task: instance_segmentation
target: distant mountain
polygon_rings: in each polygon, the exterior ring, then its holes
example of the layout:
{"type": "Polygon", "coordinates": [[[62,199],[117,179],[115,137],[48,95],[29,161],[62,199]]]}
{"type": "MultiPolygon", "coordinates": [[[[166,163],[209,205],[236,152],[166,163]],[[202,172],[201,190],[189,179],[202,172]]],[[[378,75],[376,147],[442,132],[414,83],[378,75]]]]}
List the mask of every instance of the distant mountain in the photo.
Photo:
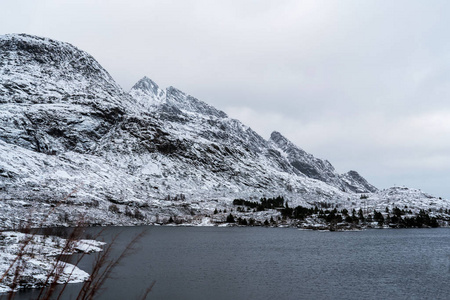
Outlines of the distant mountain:
{"type": "MultiPolygon", "coordinates": [[[[129,93],[123,91],[93,57],[69,44],[44,38],[21,34],[0,36],[0,200],[0,219],[4,227],[12,227],[22,222],[31,212],[36,226],[44,219],[47,225],[71,224],[82,216],[89,224],[140,224],[159,222],[172,216],[193,223],[212,214],[215,209],[231,209],[233,198],[257,199],[263,197],[284,196],[291,205],[322,205],[339,207],[358,208],[361,204],[361,193],[365,194],[364,206],[372,198],[372,207],[387,203],[401,193],[396,189],[392,194],[378,190],[355,171],[339,175],[328,161],[319,159],[301,149],[277,132],[273,132],[270,139],[266,140],[240,121],[230,118],[223,112],[173,87],[162,89],[148,77],[144,77],[135,84],[129,93]]],[[[432,199],[435,207],[443,204],[435,198],[416,193],[412,205],[420,207],[432,199]]],[[[264,218],[262,212],[254,218],[264,218]]]]}

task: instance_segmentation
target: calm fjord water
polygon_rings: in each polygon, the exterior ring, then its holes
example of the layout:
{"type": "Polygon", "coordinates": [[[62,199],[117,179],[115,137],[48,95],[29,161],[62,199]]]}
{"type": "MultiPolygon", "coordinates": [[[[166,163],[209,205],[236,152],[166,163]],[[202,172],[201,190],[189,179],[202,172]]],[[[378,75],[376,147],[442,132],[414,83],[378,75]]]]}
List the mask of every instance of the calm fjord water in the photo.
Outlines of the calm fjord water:
{"type": "MultiPolygon", "coordinates": [[[[288,228],[271,228],[167,227],[110,227],[103,234],[105,241],[121,231],[115,250],[119,251],[137,234],[143,230],[147,230],[131,255],[125,258],[117,268],[113,276],[106,284],[100,299],[137,299],[154,280],[155,284],[148,299],[389,299],[450,299],[450,229],[423,229],[369,230],[358,232],[332,232],[304,231],[288,228]]],[[[36,291],[19,292],[16,299],[33,299],[36,291]]],[[[79,265],[88,272],[95,255],[91,255],[79,265]]],[[[76,294],[80,284],[70,284],[65,299],[72,299],[69,294],[76,294]]],[[[92,228],[88,230],[94,232],[100,229],[92,228]]]]}

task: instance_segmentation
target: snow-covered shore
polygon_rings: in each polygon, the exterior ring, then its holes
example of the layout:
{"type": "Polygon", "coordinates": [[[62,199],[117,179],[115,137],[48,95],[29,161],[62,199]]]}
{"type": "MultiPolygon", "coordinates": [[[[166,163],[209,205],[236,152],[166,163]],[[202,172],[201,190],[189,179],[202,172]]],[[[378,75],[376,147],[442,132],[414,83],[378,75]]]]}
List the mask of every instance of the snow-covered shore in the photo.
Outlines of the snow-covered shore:
{"type": "Polygon", "coordinates": [[[73,254],[79,252],[89,253],[102,251],[101,247],[105,243],[93,240],[80,240],[72,241],[54,236],[48,236],[28,234],[10,231],[0,232],[0,293],[4,293],[22,288],[38,288],[55,281],[60,284],[69,283],[77,283],[85,281],[89,278],[89,274],[76,266],[62,261],[58,261],[56,257],[62,254],[67,255],[73,254]]]}

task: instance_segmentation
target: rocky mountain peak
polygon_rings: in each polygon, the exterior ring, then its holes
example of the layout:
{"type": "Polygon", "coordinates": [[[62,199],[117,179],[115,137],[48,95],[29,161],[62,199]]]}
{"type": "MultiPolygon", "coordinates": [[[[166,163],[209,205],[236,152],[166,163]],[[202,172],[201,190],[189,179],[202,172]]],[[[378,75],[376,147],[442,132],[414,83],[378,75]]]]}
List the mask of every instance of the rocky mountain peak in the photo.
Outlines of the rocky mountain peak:
{"type": "Polygon", "coordinates": [[[140,91],[145,94],[149,95],[152,97],[157,97],[161,98],[164,94],[164,90],[160,89],[158,85],[152,80],[146,76],[145,76],[137,82],[136,83],[131,89],[132,91],[136,91],[136,90],[140,91]]]}
{"type": "Polygon", "coordinates": [[[2,67],[16,63],[17,65],[30,64],[36,67],[37,72],[50,66],[56,68],[61,67],[66,68],[66,76],[69,77],[70,71],[76,71],[86,77],[103,77],[108,80],[114,81],[107,71],[101,67],[99,63],[89,54],[68,43],[40,37],[24,34],[8,34],[0,36],[0,51],[2,60],[0,62],[2,67]]]}
{"type": "Polygon", "coordinates": [[[280,133],[275,130],[271,135],[270,140],[287,158],[294,168],[295,168],[306,176],[340,187],[337,178],[338,174],[335,173],[335,169],[328,161],[319,159],[308,153],[294,144],[280,133]]]}
{"type": "Polygon", "coordinates": [[[157,91],[160,90],[159,86],[152,80],[146,76],[145,76],[137,82],[132,88],[133,89],[138,89],[144,92],[155,94],[157,94],[157,91]]]}
{"type": "Polygon", "coordinates": [[[146,76],[145,76],[135,84],[130,91],[130,95],[139,103],[148,109],[154,108],[156,106],[163,103],[165,100],[165,91],[158,86],[155,82],[146,76]]]}
{"type": "Polygon", "coordinates": [[[279,132],[274,130],[271,134],[269,141],[273,142],[274,144],[284,152],[285,152],[287,156],[303,156],[306,158],[310,159],[314,158],[313,156],[297,146],[279,132]]]}
{"type": "Polygon", "coordinates": [[[205,116],[212,116],[220,118],[225,118],[228,116],[223,112],[195,98],[172,86],[168,87],[165,91],[159,88],[159,86],[151,79],[145,76],[134,85],[130,91],[130,95],[141,105],[151,110],[159,109],[177,111],[184,111],[190,113],[194,113],[205,116]]]}
{"type": "Polygon", "coordinates": [[[270,139],[271,140],[275,142],[280,142],[286,140],[287,140],[281,133],[277,131],[273,131],[271,134],[270,139]]]}
{"type": "Polygon", "coordinates": [[[271,134],[271,135],[269,140],[276,144],[277,146],[281,148],[285,151],[289,151],[295,149],[296,152],[301,152],[305,155],[309,155],[304,150],[298,147],[285,137],[279,132],[274,130],[271,134]]]}
{"type": "Polygon", "coordinates": [[[328,161],[317,158],[298,147],[280,133],[275,130],[271,135],[270,140],[286,157],[292,166],[303,174],[310,178],[316,179],[322,181],[338,188],[344,191],[350,191],[362,193],[369,192],[374,192],[378,190],[370,184],[361,176],[355,171],[351,171],[345,174],[339,175],[335,170],[334,166],[328,161]]]}
{"type": "Polygon", "coordinates": [[[226,112],[225,113],[202,101],[201,101],[194,97],[185,93],[178,89],[172,86],[166,89],[166,104],[172,105],[181,110],[188,112],[195,113],[206,116],[213,116],[219,118],[227,118],[226,112]]]}
{"type": "Polygon", "coordinates": [[[89,54],[67,43],[39,37],[22,34],[0,35],[0,129],[0,140],[40,153],[55,155],[69,150],[84,153],[93,151],[102,137],[123,118],[126,112],[130,98],[115,82],[105,69],[89,54]]]}
{"type": "Polygon", "coordinates": [[[351,187],[353,187],[354,192],[360,192],[362,193],[367,192],[371,192],[375,193],[379,190],[374,186],[367,182],[367,180],[360,175],[357,171],[351,170],[350,171],[346,173],[341,175],[341,177],[346,184],[351,187]]]}
{"type": "Polygon", "coordinates": [[[0,36],[0,76],[2,83],[0,87],[0,103],[23,102],[34,104],[75,102],[93,105],[97,105],[98,101],[93,99],[102,99],[102,103],[107,103],[120,106],[123,102],[124,92],[115,82],[109,74],[92,56],[68,43],[57,41],[51,39],[22,34],[9,34],[0,36]]]}

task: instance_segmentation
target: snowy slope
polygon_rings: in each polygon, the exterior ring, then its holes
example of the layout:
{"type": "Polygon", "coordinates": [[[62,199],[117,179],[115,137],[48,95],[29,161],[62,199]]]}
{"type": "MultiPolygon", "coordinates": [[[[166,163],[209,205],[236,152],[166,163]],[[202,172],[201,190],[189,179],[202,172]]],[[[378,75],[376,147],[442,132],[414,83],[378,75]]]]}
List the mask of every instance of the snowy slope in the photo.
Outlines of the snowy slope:
{"type": "MultiPolygon", "coordinates": [[[[46,223],[72,225],[82,216],[86,223],[103,224],[138,224],[156,222],[174,215],[193,223],[201,216],[209,215],[217,207],[229,207],[234,198],[254,199],[282,195],[293,205],[312,205],[317,202],[337,203],[358,202],[360,192],[369,193],[378,191],[354,171],[341,175],[337,174],[330,163],[316,158],[297,147],[276,132],[268,141],[237,120],[231,119],[223,112],[173,87],[164,90],[146,76],[135,84],[129,93],[124,92],[104,69],[88,54],[67,43],[26,35],[7,35],[0,38],[0,157],[0,209],[1,227],[12,227],[27,220],[32,212],[32,223],[38,227],[44,218],[46,223]]],[[[389,196],[380,192],[370,197],[383,202],[389,196]]],[[[426,196],[418,196],[413,202],[421,201],[426,196]]]]}

